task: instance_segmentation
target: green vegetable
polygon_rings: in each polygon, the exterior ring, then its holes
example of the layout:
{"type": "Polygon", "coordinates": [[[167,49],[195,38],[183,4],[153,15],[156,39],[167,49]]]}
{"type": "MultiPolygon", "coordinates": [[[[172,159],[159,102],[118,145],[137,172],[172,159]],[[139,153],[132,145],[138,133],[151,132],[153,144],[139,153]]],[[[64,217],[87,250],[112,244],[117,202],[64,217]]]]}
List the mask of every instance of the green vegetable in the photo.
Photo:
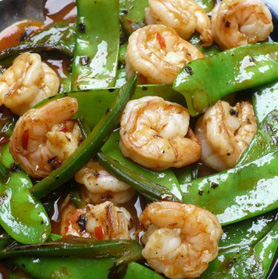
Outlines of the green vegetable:
{"type": "Polygon", "coordinates": [[[258,215],[278,207],[278,195],[275,189],[277,184],[278,179],[277,175],[278,171],[277,167],[278,153],[277,144],[272,143],[278,135],[277,132],[277,121],[274,120],[277,116],[276,110],[266,118],[260,126],[246,153],[244,154],[242,159],[235,168],[206,177],[197,179],[185,184],[181,185],[181,189],[183,192],[183,202],[195,204],[208,210],[217,215],[222,225],[229,224],[258,215]],[[272,131],[272,133],[268,134],[268,131],[272,131]],[[211,203],[212,199],[215,202],[211,203]]]}
{"type": "MultiPolygon", "coordinates": [[[[60,98],[67,96],[71,97],[75,97],[78,101],[79,109],[74,118],[83,119],[88,125],[91,129],[99,122],[101,118],[106,112],[110,104],[114,101],[116,97],[119,93],[120,88],[109,88],[107,89],[97,89],[86,91],[81,91],[66,93],[58,94],[50,98],[44,100],[35,106],[38,107],[52,100],[60,98]]],[[[134,94],[132,95],[132,99],[140,98],[146,96],[159,96],[169,101],[177,102],[181,104],[185,104],[185,101],[182,95],[175,91],[168,85],[139,85],[141,86],[136,86],[134,94]]]]}
{"type": "Polygon", "coordinates": [[[278,82],[274,82],[269,84],[256,89],[256,90],[252,96],[252,101],[255,114],[257,118],[257,122],[260,123],[265,117],[268,113],[275,109],[278,109],[278,101],[277,97],[278,91],[278,82]]]}
{"type": "Polygon", "coordinates": [[[104,88],[114,86],[118,62],[118,58],[120,34],[119,11],[119,2],[115,0],[105,1],[107,0],[97,0],[93,1],[87,0],[79,0],[77,3],[78,12],[76,36],[76,41],[74,53],[74,57],[72,75],[72,86],[73,90],[85,90],[95,88],[104,88]]]}
{"type": "Polygon", "coordinates": [[[214,0],[196,0],[197,3],[208,13],[214,8],[216,1],[214,0]]]}
{"type": "Polygon", "coordinates": [[[123,278],[124,279],[163,279],[164,277],[158,274],[152,270],[146,267],[134,262],[132,262],[128,264],[128,269],[127,267],[126,273],[123,278]]]}
{"type": "Polygon", "coordinates": [[[209,47],[204,47],[200,46],[200,35],[197,33],[195,33],[191,38],[189,42],[195,46],[206,56],[214,55],[220,52],[222,52],[221,51],[217,45],[215,44],[209,47]]]}
{"type": "Polygon", "coordinates": [[[131,261],[136,261],[142,258],[141,251],[142,247],[137,241],[129,240],[113,240],[95,241],[91,239],[77,238],[64,238],[66,239],[61,239],[54,242],[48,242],[43,244],[31,245],[21,245],[13,243],[13,245],[10,245],[0,251],[0,259],[12,258],[22,256],[49,256],[53,257],[70,256],[74,257],[77,255],[81,258],[107,258],[114,257],[118,258],[117,265],[123,263],[127,263],[131,261]]]}
{"type": "Polygon", "coordinates": [[[76,23],[67,23],[61,22],[52,25],[44,30],[32,36],[26,40],[22,43],[18,45],[2,51],[0,54],[0,60],[7,57],[16,55],[23,52],[32,51],[46,51],[53,50],[61,52],[72,57],[74,48],[75,40],[75,33],[76,23]]]}
{"type": "Polygon", "coordinates": [[[105,114],[91,132],[88,136],[71,156],[64,162],[62,166],[52,172],[49,176],[45,178],[37,184],[31,189],[31,192],[35,197],[40,198],[46,195],[57,188],[61,185],[68,180],[90,160],[98,151],[103,144],[104,139],[112,132],[118,122],[122,112],[128,100],[132,94],[135,89],[137,79],[137,75],[133,75],[133,77],[127,82],[125,86],[121,88],[117,97],[105,114]]]}
{"type": "Polygon", "coordinates": [[[113,258],[101,259],[83,259],[74,257],[66,258],[55,258],[45,257],[35,258],[25,257],[16,258],[16,259],[12,261],[26,272],[32,276],[37,279],[48,279],[52,278],[57,279],[64,279],[68,278],[75,279],[86,279],[90,278],[103,279],[108,279],[109,270],[113,267],[114,262],[118,259],[113,258]]]}
{"type": "Polygon", "coordinates": [[[169,189],[162,185],[158,184],[138,173],[124,166],[119,162],[106,155],[103,153],[97,153],[98,157],[99,163],[103,166],[110,172],[123,181],[127,183],[137,190],[141,194],[149,200],[153,201],[160,200],[165,200],[180,201],[176,196],[171,193],[169,189]]]}
{"type": "Polygon", "coordinates": [[[265,279],[272,263],[278,243],[278,230],[277,213],[271,213],[266,215],[247,220],[230,226],[224,227],[224,236],[220,241],[218,258],[213,261],[205,272],[201,275],[200,279],[206,279],[215,278],[223,279],[242,278],[247,279],[256,278],[265,279]]]}
{"type": "Polygon", "coordinates": [[[101,149],[103,153],[109,156],[120,163],[120,165],[125,167],[131,171],[142,177],[146,178],[146,179],[163,186],[169,189],[172,194],[181,199],[181,192],[179,184],[172,169],[169,169],[161,171],[153,171],[145,168],[135,163],[131,160],[123,156],[121,151],[119,147],[119,143],[120,139],[119,131],[115,131],[110,137],[101,149]]]}
{"type": "Polygon", "coordinates": [[[120,0],[120,16],[121,22],[127,32],[130,34],[136,30],[144,26],[145,25],[144,21],[145,17],[145,8],[148,7],[148,0],[120,0]]]}
{"type": "Polygon", "coordinates": [[[260,44],[256,44],[243,46],[228,50],[215,55],[192,61],[181,70],[175,80],[173,88],[185,96],[191,116],[195,116],[202,112],[223,97],[230,93],[258,86],[278,79],[278,43],[264,43],[260,44]]]}
{"type": "Polygon", "coordinates": [[[42,204],[36,198],[32,197],[29,190],[33,186],[31,181],[27,174],[16,167],[14,167],[13,160],[11,159],[11,155],[8,150],[8,145],[6,145],[5,149],[2,153],[1,160],[5,162],[5,166],[11,168],[9,173],[7,182],[1,181],[0,184],[0,198],[1,202],[0,211],[0,224],[10,235],[13,238],[19,242],[26,244],[42,243],[46,241],[51,231],[50,221],[46,212],[42,204]]]}

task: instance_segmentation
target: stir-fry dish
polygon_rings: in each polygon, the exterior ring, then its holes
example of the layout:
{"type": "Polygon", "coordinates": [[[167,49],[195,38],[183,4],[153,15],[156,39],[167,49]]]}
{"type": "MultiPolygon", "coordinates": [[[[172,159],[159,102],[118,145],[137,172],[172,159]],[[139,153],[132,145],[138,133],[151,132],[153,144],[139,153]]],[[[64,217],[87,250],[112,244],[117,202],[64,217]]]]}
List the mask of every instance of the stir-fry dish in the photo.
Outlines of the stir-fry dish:
{"type": "Polygon", "coordinates": [[[73,279],[94,278],[152,279],[212,278],[267,279],[271,275],[278,246],[278,45],[273,39],[274,26],[271,12],[262,0],[130,0],[62,1],[58,9],[57,1],[47,0],[44,8],[45,22],[38,22],[27,19],[8,27],[0,33],[0,278],[73,279]]]}

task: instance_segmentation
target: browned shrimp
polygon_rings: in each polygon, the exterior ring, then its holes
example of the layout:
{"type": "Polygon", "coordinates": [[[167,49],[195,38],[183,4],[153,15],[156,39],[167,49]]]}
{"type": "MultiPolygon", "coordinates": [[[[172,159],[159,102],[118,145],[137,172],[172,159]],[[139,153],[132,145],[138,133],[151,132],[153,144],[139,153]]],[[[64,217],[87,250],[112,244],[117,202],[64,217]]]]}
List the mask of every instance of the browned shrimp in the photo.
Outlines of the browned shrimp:
{"type": "Polygon", "coordinates": [[[42,62],[39,54],[33,53],[23,53],[14,60],[13,65],[6,70],[0,78],[0,105],[3,104],[17,114],[21,115],[40,101],[58,93],[60,82],[56,73],[46,64],[42,62]]]}
{"type": "Polygon", "coordinates": [[[272,17],[269,10],[261,0],[223,0],[215,7],[212,13],[212,28],[214,40],[223,49],[227,49],[239,46],[266,40],[273,29],[272,17]]]}
{"type": "Polygon", "coordinates": [[[201,146],[199,141],[192,131],[189,126],[189,113],[187,109],[176,103],[166,101],[159,97],[148,96],[138,99],[128,102],[128,103],[122,115],[120,133],[121,137],[120,146],[122,152],[125,156],[130,158],[134,161],[150,169],[165,169],[171,167],[181,167],[192,163],[198,160],[201,155],[201,146]]]}
{"type": "Polygon", "coordinates": [[[151,203],[147,206],[140,217],[140,221],[147,230],[142,240],[145,245],[142,253],[151,267],[156,271],[172,279],[193,278],[199,277],[204,270],[208,267],[208,263],[217,257],[218,253],[218,243],[223,233],[217,217],[208,211],[197,206],[175,202],[167,202],[163,201],[151,203]]]}
{"type": "Polygon", "coordinates": [[[196,47],[179,37],[179,36],[175,30],[169,27],[162,25],[148,25],[133,32],[129,38],[126,57],[127,66],[126,66],[128,77],[135,71],[138,71],[141,79],[141,83],[159,83],[172,84],[176,76],[183,66],[193,60],[205,57],[196,47]]]}
{"type": "Polygon", "coordinates": [[[167,26],[171,27],[176,30],[183,39],[187,40],[191,37],[195,30],[201,34],[201,46],[210,46],[213,42],[213,38],[210,20],[205,11],[196,1],[192,0],[149,0],[149,7],[145,9],[146,19],[146,23],[149,24],[160,23],[167,26]]]}
{"type": "Polygon", "coordinates": [[[14,158],[29,175],[33,177],[44,177],[49,175],[53,169],[58,167],[75,151],[82,139],[80,128],[75,121],[68,121],[78,110],[78,104],[75,98],[66,97],[61,99],[55,100],[48,103],[39,108],[30,110],[20,117],[16,125],[10,140],[10,151],[14,158]]]}

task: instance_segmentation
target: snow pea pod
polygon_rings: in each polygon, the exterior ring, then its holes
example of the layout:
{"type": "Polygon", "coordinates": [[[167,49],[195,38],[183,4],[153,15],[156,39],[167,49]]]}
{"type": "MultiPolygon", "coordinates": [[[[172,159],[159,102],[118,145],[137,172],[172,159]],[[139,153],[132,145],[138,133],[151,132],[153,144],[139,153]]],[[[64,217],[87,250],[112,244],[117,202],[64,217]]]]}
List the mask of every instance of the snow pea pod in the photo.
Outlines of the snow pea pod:
{"type": "Polygon", "coordinates": [[[137,29],[142,27],[146,24],[144,23],[145,15],[145,8],[148,7],[148,0],[120,0],[120,19],[123,26],[129,35],[137,29]]]}
{"type": "Polygon", "coordinates": [[[121,166],[125,166],[125,167],[138,175],[165,187],[169,189],[171,193],[177,197],[177,198],[181,199],[181,192],[179,183],[172,169],[165,170],[161,171],[153,171],[145,168],[135,163],[131,160],[122,155],[122,153],[119,147],[119,142],[120,138],[119,131],[114,131],[114,132],[107,141],[102,148],[101,151],[118,162],[119,162],[121,166]]]}
{"type": "Polygon", "coordinates": [[[77,20],[76,39],[72,75],[72,86],[73,90],[83,90],[95,88],[105,88],[110,86],[114,86],[118,61],[118,57],[120,37],[119,8],[119,2],[115,0],[105,1],[107,0],[99,0],[93,1],[87,0],[77,1],[78,16],[77,20]]]}
{"type": "Polygon", "coordinates": [[[211,262],[207,270],[201,275],[200,279],[216,278],[223,279],[242,278],[249,279],[253,278],[262,279],[266,278],[276,251],[278,243],[278,231],[277,212],[272,212],[259,217],[246,220],[236,224],[224,227],[224,236],[220,241],[218,258],[211,262]]]}
{"type": "Polygon", "coordinates": [[[189,110],[191,115],[195,116],[201,113],[220,99],[228,94],[245,89],[252,88],[278,79],[278,43],[262,43],[257,44],[242,46],[219,53],[215,55],[206,57],[202,59],[195,60],[185,66],[179,73],[174,82],[173,88],[182,94],[186,99],[189,110]]]}
{"type": "Polygon", "coordinates": [[[200,178],[181,185],[181,189],[183,192],[183,202],[196,204],[209,210],[218,216],[222,224],[227,224],[255,216],[276,208],[278,204],[275,187],[277,180],[277,161],[278,157],[277,140],[278,134],[277,123],[278,111],[273,111],[264,119],[250,145],[238,163],[236,167],[227,171],[203,178],[200,178]],[[210,200],[216,201],[211,205],[210,200]]]}
{"type": "Polygon", "coordinates": [[[16,55],[22,52],[31,51],[46,51],[53,50],[61,52],[69,56],[73,55],[74,46],[75,42],[75,33],[76,23],[67,23],[61,22],[52,25],[38,33],[35,34],[18,45],[2,51],[0,54],[0,60],[7,57],[16,55]]]}
{"type": "Polygon", "coordinates": [[[96,241],[91,239],[73,238],[66,238],[53,242],[49,242],[41,244],[25,245],[16,244],[10,245],[0,251],[0,259],[4,259],[25,256],[36,256],[38,257],[43,256],[60,257],[67,256],[76,257],[76,255],[81,258],[91,258],[89,259],[98,258],[117,258],[117,265],[123,263],[127,263],[131,261],[136,261],[142,259],[141,251],[142,247],[137,241],[131,240],[114,240],[96,241]]]}
{"type": "Polygon", "coordinates": [[[42,204],[35,198],[31,195],[29,190],[33,186],[31,181],[27,174],[16,167],[9,152],[8,145],[6,145],[4,152],[1,152],[1,161],[5,161],[5,166],[9,168],[10,171],[6,182],[2,181],[0,183],[0,224],[10,235],[14,239],[21,243],[28,244],[41,243],[46,241],[50,233],[51,229],[49,218],[42,204]]]}
{"type": "MultiPolygon", "coordinates": [[[[65,93],[58,94],[39,103],[36,107],[38,107],[52,100],[60,98],[67,96],[71,97],[75,97],[78,101],[79,109],[74,118],[83,118],[91,129],[98,123],[101,118],[105,114],[108,109],[110,104],[114,101],[116,97],[119,93],[120,88],[109,88],[105,89],[95,89],[87,91],[81,91],[65,93]]],[[[185,101],[182,95],[175,91],[168,85],[140,85],[135,87],[135,91],[131,98],[134,99],[140,98],[146,96],[159,96],[169,101],[176,102],[184,105],[185,101]]]]}
{"type": "MultiPolygon", "coordinates": [[[[97,152],[103,144],[104,139],[111,133],[117,124],[124,108],[127,102],[134,91],[136,86],[137,79],[137,75],[135,73],[126,84],[126,85],[122,87],[117,96],[117,97],[108,109],[104,115],[85,140],[81,144],[73,154],[64,162],[62,166],[53,171],[49,176],[45,178],[30,189],[32,194],[36,197],[40,198],[46,195],[50,192],[54,190],[67,181],[91,159],[97,152]]],[[[81,104],[78,105],[81,107],[81,104]]]]}
{"type": "Polygon", "coordinates": [[[100,164],[105,167],[108,171],[112,173],[121,180],[127,183],[137,190],[141,194],[149,200],[151,201],[164,200],[180,201],[168,188],[153,181],[142,175],[142,171],[137,172],[123,165],[109,156],[101,152],[100,151],[97,155],[100,164]]]}
{"type": "Polygon", "coordinates": [[[92,278],[103,279],[107,279],[109,274],[110,269],[113,267],[114,263],[117,259],[113,258],[101,259],[83,259],[74,257],[64,258],[59,258],[43,257],[37,258],[23,257],[19,257],[11,261],[16,265],[32,276],[37,279],[47,279],[51,278],[60,279],[72,278],[77,279],[85,279],[92,278]]]}
{"type": "Polygon", "coordinates": [[[268,113],[275,109],[278,109],[278,101],[277,97],[278,93],[278,82],[275,82],[271,83],[256,89],[256,90],[252,96],[252,102],[254,110],[256,115],[257,121],[259,123],[263,120],[268,113]]]}

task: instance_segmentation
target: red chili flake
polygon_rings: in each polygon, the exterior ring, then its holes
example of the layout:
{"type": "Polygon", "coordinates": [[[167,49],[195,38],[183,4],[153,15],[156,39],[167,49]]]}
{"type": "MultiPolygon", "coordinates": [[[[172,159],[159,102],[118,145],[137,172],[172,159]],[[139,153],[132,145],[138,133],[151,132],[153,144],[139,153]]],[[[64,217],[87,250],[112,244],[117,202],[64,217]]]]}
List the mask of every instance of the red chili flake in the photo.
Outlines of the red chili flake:
{"type": "Polygon", "coordinates": [[[25,130],[23,133],[22,140],[22,145],[23,149],[27,150],[28,146],[29,136],[29,130],[25,130]]]}
{"type": "Polygon", "coordinates": [[[100,227],[96,227],[95,230],[95,237],[99,240],[103,240],[104,238],[104,233],[102,227],[103,226],[98,226],[100,227]]]}
{"type": "Polygon", "coordinates": [[[4,136],[3,135],[0,139],[0,144],[4,144],[8,142],[10,140],[4,136]]]}
{"type": "Polygon", "coordinates": [[[164,38],[160,33],[156,33],[156,37],[159,43],[161,48],[166,48],[166,43],[164,38]]]}
{"type": "Polygon", "coordinates": [[[65,126],[61,129],[59,130],[62,132],[67,132],[68,131],[66,126],[65,126]]]}
{"type": "Polygon", "coordinates": [[[130,24],[132,24],[132,20],[128,19],[125,20],[130,24]]]}

